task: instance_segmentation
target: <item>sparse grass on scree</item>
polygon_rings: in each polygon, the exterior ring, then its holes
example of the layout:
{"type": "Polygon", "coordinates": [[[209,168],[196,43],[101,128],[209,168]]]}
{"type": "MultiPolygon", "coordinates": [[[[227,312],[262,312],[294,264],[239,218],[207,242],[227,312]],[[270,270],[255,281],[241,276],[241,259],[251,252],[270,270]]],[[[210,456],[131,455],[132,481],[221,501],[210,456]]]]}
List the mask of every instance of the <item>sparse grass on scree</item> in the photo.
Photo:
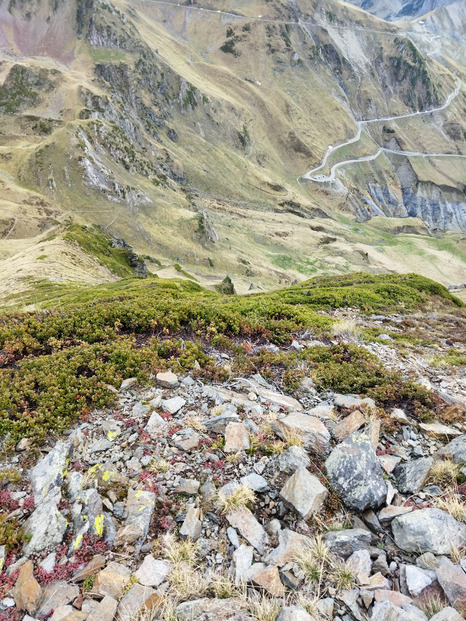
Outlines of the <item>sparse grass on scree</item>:
{"type": "Polygon", "coordinates": [[[223,380],[227,378],[226,371],[204,352],[203,347],[210,344],[232,350],[234,354],[233,373],[260,372],[280,384],[291,393],[305,374],[310,374],[319,388],[361,393],[373,396],[381,407],[402,403],[410,412],[423,418],[429,417],[438,406],[433,394],[387,369],[365,349],[352,344],[310,348],[301,352],[252,352],[242,341],[289,344],[294,333],[307,329],[321,339],[331,333],[332,319],[315,311],[351,306],[370,312],[436,306],[463,306],[443,286],[417,275],[381,275],[355,274],[341,277],[317,278],[283,290],[247,296],[223,296],[205,290],[193,282],[134,278],[83,290],[62,297],[59,307],[28,313],[4,314],[0,327],[0,434],[6,434],[11,443],[24,435],[39,440],[48,432],[61,430],[93,408],[110,405],[115,399],[107,384],[118,387],[124,378],[135,376],[142,382],[159,369],[172,368],[177,371],[191,371],[206,379],[223,380]]]}

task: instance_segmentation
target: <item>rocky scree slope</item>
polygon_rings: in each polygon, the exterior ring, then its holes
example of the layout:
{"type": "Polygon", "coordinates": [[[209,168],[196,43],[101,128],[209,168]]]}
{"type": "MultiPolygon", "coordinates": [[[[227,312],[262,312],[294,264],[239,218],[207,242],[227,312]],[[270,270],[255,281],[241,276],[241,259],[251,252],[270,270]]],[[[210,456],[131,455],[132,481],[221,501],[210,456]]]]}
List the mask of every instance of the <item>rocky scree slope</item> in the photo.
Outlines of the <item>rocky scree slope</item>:
{"type": "MultiPolygon", "coordinates": [[[[126,315],[133,325],[133,349],[127,345],[127,333],[111,334],[116,316],[106,318],[103,287],[80,319],[78,306],[63,305],[60,313],[62,341],[47,338],[47,315],[5,317],[5,324],[16,331],[16,347],[10,338],[3,347],[2,372],[23,402],[2,411],[3,448],[10,451],[0,470],[1,587],[0,614],[4,619],[173,620],[343,621],[370,619],[374,621],[461,621],[466,613],[465,514],[466,438],[465,317],[461,304],[435,283],[416,277],[358,277],[335,280],[324,285],[319,280],[281,292],[281,305],[274,306],[272,294],[245,298],[210,296],[211,320],[203,324],[193,317],[203,302],[191,286],[190,319],[182,331],[172,323],[186,284],[157,285],[153,301],[164,297],[172,307],[172,319],[138,328],[144,306],[131,304],[150,288],[145,280],[134,283],[138,294],[119,294],[107,284],[107,294],[122,329],[126,315]],[[33,361],[24,348],[35,349],[45,366],[50,356],[67,389],[48,379],[51,392],[33,400],[34,380],[19,377],[33,361]],[[61,436],[37,435],[47,421],[46,412],[62,416],[66,431],[61,436]],[[244,320],[234,335],[218,331],[220,308],[233,326],[235,307],[244,320]],[[112,407],[95,407],[88,385],[99,384],[112,398],[112,407]],[[119,368],[104,340],[115,339],[125,366],[119,368]],[[78,422],[71,426],[61,404],[63,394],[78,422]],[[100,332],[86,333],[85,326],[95,326],[93,314],[100,306],[100,332]],[[246,313],[249,303],[254,303],[258,324],[246,313]],[[86,341],[93,343],[83,359],[78,351],[86,341]],[[306,314],[305,299],[320,311],[306,314]],[[66,325],[77,333],[76,342],[66,334],[66,325]],[[140,373],[150,360],[153,374],[140,373]],[[292,328],[300,319],[308,330],[292,328]],[[26,325],[29,341],[20,330],[26,325]]],[[[44,380],[36,372],[36,391],[44,380]]]]}

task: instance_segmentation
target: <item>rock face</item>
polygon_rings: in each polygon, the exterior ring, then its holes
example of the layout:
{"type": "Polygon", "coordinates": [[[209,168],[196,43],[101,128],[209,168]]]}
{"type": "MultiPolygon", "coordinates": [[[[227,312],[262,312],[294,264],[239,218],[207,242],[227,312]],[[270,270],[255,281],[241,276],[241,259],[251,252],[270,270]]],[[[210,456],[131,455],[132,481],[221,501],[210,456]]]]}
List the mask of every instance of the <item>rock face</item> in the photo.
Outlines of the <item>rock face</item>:
{"type": "Polygon", "coordinates": [[[347,439],[336,447],[325,462],[328,480],[348,508],[359,511],[363,511],[369,507],[376,508],[382,505],[385,501],[387,490],[381,467],[370,439],[366,434],[355,432],[347,439]]]}
{"type": "Polygon", "coordinates": [[[453,546],[462,546],[466,540],[466,525],[461,524],[448,514],[438,509],[423,509],[395,518],[391,524],[395,542],[403,551],[418,553],[431,552],[438,555],[449,554],[453,546]]]}

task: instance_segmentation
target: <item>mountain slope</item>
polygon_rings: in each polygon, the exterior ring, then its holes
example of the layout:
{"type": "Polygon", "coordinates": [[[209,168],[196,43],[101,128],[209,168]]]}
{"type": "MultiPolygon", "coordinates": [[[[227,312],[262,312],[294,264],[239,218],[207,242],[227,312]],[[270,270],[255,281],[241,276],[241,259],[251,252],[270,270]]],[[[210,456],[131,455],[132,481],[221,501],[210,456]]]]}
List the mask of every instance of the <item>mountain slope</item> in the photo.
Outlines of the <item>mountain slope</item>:
{"type": "Polygon", "coordinates": [[[439,8],[453,4],[456,0],[349,0],[351,3],[364,9],[383,19],[392,20],[408,20],[423,16],[439,8]]]}
{"type": "Polygon", "coordinates": [[[215,10],[167,3],[82,0],[72,3],[29,0],[20,4],[2,3],[0,113],[2,118],[1,173],[12,198],[0,205],[5,222],[1,252],[5,260],[13,256],[19,239],[27,256],[38,241],[47,245],[49,236],[62,235],[69,220],[100,224],[110,234],[127,239],[139,252],[159,259],[164,269],[181,262],[207,285],[229,272],[239,277],[238,287],[269,286],[316,273],[331,273],[366,267],[375,271],[412,269],[431,274],[432,264],[448,264],[444,283],[459,283],[464,257],[464,241],[449,232],[447,244],[428,234],[421,219],[408,229],[415,240],[393,239],[393,246],[374,248],[387,231],[378,229],[379,218],[354,228],[347,224],[348,215],[365,221],[375,216],[422,217],[432,230],[464,231],[464,186],[461,169],[466,149],[464,138],[464,92],[452,66],[455,61],[439,52],[434,59],[423,53],[424,37],[387,24],[348,5],[327,1],[314,6],[308,2],[218,2],[215,10]],[[302,174],[319,166],[330,145],[346,144],[329,159],[329,166],[375,155],[381,147],[396,153],[339,168],[337,183],[303,182],[302,174]],[[41,218],[39,228],[10,226],[34,211],[22,195],[33,190],[55,216],[41,218]],[[435,158],[402,155],[400,151],[441,154],[435,158]],[[360,123],[366,121],[360,140],[352,141],[360,123]]]}

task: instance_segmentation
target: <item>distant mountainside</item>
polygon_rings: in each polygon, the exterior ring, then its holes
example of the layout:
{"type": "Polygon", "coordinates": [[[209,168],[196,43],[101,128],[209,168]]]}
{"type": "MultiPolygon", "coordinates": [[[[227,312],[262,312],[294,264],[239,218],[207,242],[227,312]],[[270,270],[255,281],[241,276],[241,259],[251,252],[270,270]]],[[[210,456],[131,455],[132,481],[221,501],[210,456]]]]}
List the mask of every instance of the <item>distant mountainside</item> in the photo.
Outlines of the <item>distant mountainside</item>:
{"type": "Polygon", "coordinates": [[[453,4],[456,0],[349,0],[352,4],[356,5],[365,10],[370,12],[380,18],[393,21],[398,20],[410,20],[424,15],[438,8],[453,4]]]}
{"type": "MultiPolygon", "coordinates": [[[[466,174],[465,65],[459,40],[449,36],[436,37],[420,24],[391,24],[338,0],[292,0],[216,0],[215,7],[140,0],[3,0],[0,11],[0,295],[17,297],[22,291],[65,286],[69,281],[100,282],[117,276],[103,243],[77,233],[76,224],[100,226],[103,235],[125,240],[160,275],[186,274],[211,287],[231,273],[240,292],[255,287],[267,288],[319,274],[343,273],[356,269],[379,271],[419,271],[449,284],[463,283],[466,252],[466,174]]],[[[436,21],[436,28],[448,27],[446,16],[436,21]]]]}

